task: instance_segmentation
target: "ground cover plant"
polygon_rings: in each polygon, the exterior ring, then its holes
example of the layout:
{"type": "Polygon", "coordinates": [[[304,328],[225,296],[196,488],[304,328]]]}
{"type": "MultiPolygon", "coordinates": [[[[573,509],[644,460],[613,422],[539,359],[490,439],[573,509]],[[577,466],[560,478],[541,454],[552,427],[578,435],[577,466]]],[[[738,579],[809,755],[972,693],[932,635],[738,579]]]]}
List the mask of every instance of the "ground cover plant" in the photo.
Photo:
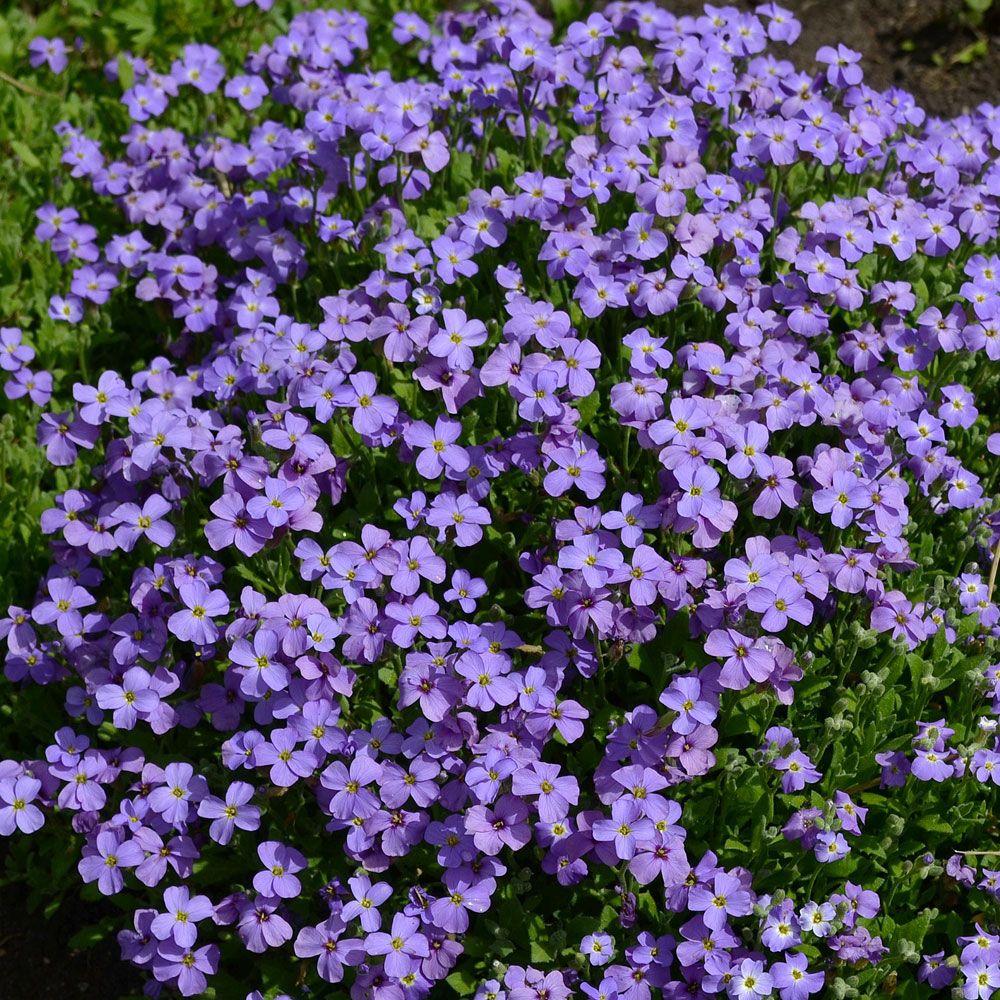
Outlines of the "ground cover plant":
{"type": "Polygon", "coordinates": [[[36,589],[15,579],[6,618],[0,816],[9,862],[45,906],[76,885],[120,914],[106,925],[152,996],[421,998],[644,1000],[648,997],[992,996],[1000,987],[996,789],[1000,776],[996,359],[1000,358],[1000,110],[988,104],[952,121],[927,117],[907,93],[866,87],[856,51],[828,45],[802,70],[782,56],[800,26],[776,4],[679,17],[651,3],[613,3],[601,11],[510,3],[467,10],[318,10],[241,4],[228,41],[213,36],[210,4],[181,42],[139,36],[151,13],[120,22],[160,56],[89,56],[108,40],[37,35],[26,49],[44,95],[81,59],[102,111],[55,121],[63,177],[34,208],[33,237],[48,249],[29,294],[45,296],[46,323],[0,333],[11,428],[37,422],[37,528],[49,549],[36,589]],[[50,373],[42,341],[81,359],[50,373]]]}

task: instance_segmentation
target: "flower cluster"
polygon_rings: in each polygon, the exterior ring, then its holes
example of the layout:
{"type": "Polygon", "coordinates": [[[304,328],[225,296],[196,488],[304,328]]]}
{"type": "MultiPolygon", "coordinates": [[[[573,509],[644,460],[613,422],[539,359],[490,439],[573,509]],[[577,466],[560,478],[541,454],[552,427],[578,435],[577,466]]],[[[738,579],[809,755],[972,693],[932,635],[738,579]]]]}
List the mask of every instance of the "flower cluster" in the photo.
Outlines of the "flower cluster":
{"type": "Polygon", "coordinates": [[[29,366],[35,358],[35,350],[23,341],[22,331],[15,327],[1,327],[0,332],[0,370],[8,374],[4,387],[5,396],[12,401],[27,396],[35,404],[40,407],[48,404],[52,397],[53,381],[51,373],[43,370],[35,372],[29,366]]]}
{"type": "MultiPolygon", "coordinates": [[[[393,73],[368,60],[368,23],[354,12],[310,11],[235,67],[213,45],[190,43],[168,68],[129,55],[107,66],[131,123],[113,150],[69,122],[60,127],[65,168],[119,211],[115,233],[87,223],[87,206],[41,206],[36,235],[70,271],[49,317],[84,324],[114,296],[132,292],[169,328],[160,354],[134,373],[107,371],[39,419],[38,440],[52,466],[91,466],[40,518],[53,558],[35,598],[0,621],[10,686],[51,688],[69,718],[37,759],[0,763],[0,834],[70,827],[82,840],[79,877],[105,895],[138,890],[146,901],[119,937],[124,958],[187,997],[270,950],[309,961],[309,976],[379,1000],[422,998],[442,982],[492,1000],[720,996],[801,1000],[830,988],[876,990],[921,955],[896,929],[918,914],[884,911],[900,866],[887,854],[903,808],[891,789],[975,772],[968,796],[997,783],[995,724],[974,724],[987,682],[990,714],[1000,711],[1000,668],[990,665],[1000,615],[987,574],[998,525],[982,389],[1000,352],[1000,112],[987,105],[955,122],[929,121],[906,93],[868,88],[854,51],[822,48],[810,75],[770,50],[798,37],[796,18],[774,3],[679,18],[649,2],[615,2],[560,34],[523,0],[503,0],[488,10],[393,17],[393,73]],[[916,739],[892,724],[907,670],[923,693],[916,739]],[[919,721],[948,691],[954,723],[919,721]],[[860,648],[882,656],[859,677],[850,671],[860,648]],[[954,684],[934,670],[951,656],[965,672],[954,684]],[[201,107],[197,130],[170,123],[201,107]],[[953,586],[914,572],[937,565],[953,586]]],[[[964,975],[971,997],[1000,987],[1000,944],[987,930],[922,959],[916,977],[936,987],[964,975]]],[[[16,330],[3,329],[0,365],[14,374],[6,392],[47,406],[52,389],[16,330]]],[[[51,42],[32,52],[56,71],[61,51],[51,42]]]]}

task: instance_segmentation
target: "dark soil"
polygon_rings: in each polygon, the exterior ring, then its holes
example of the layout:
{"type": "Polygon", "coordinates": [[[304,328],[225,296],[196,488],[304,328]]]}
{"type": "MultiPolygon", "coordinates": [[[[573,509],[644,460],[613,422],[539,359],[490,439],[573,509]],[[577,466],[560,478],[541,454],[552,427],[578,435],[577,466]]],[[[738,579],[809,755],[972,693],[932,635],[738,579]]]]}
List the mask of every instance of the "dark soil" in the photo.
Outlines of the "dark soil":
{"type": "MultiPolygon", "coordinates": [[[[841,42],[862,54],[867,83],[881,90],[894,85],[910,92],[930,115],[945,117],[958,116],[984,102],[1000,104],[1000,0],[995,0],[978,25],[972,25],[966,0],[776,0],[782,6],[794,12],[802,22],[803,32],[794,46],[785,50],[801,69],[811,68],[817,48],[841,42]]],[[[704,0],[665,0],[662,5],[676,13],[701,14],[704,0]]],[[[715,0],[752,11],[760,0],[715,0]]]]}
{"type": "Polygon", "coordinates": [[[802,15],[803,35],[798,44],[816,49],[827,38],[837,38],[865,55],[863,63],[870,82],[880,88],[895,85],[911,92],[929,114],[948,117],[965,113],[983,102],[1000,103],[1000,4],[995,3],[977,28],[967,21],[965,0],[807,0],[791,4],[802,15]]]}
{"type": "Polygon", "coordinates": [[[16,885],[0,889],[0,997],[30,1000],[115,1000],[141,994],[143,981],[136,969],[121,961],[114,933],[109,934],[92,947],[74,948],[67,943],[83,929],[95,924],[102,917],[116,914],[116,926],[126,925],[121,915],[106,907],[66,899],[55,913],[47,920],[41,912],[27,913],[25,892],[16,885]]]}

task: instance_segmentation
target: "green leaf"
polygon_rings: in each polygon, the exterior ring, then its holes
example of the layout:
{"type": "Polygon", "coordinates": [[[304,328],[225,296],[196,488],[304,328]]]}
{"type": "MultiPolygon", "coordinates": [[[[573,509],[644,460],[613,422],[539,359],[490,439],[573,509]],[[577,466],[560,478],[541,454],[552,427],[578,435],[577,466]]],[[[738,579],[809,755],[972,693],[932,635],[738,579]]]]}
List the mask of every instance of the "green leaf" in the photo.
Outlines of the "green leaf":
{"type": "Polygon", "coordinates": [[[588,396],[576,402],[576,408],[580,415],[579,427],[583,428],[589,426],[599,412],[601,403],[599,391],[595,391],[588,396]]]}
{"type": "Polygon", "coordinates": [[[450,974],[446,979],[447,984],[460,996],[467,996],[472,994],[476,989],[478,985],[478,979],[474,977],[468,969],[460,969],[450,974]]]}
{"type": "Polygon", "coordinates": [[[118,79],[123,91],[131,88],[134,84],[134,71],[132,62],[123,54],[118,57],[117,63],[118,79]]]}
{"type": "Polygon", "coordinates": [[[952,56],[950,62],[954,64],[966,65],[983,58],[988,54],[988,44],[986,39],[977,39],[952,56]]]}
{"type": "Polygon", "coordinates": [[[236,573],[248,582],[260,589],[269,593],[273,590],[273,586],[263,579],[252,569],[244,563],[238,563],[234,568],[236,573]]]}
{"type": "Polygon", "coordinates": [[[537,940],[532,940],[530,947],[530,959],[533,964],[540,963],[549,963],[554,960],[554,956],[537,940]]]}
{"type": "Polygon", "coordinates": [[[93,947],[108,937],[108,929],[100,924],[86,926],[77,931],[68,941],[69,950],[85,950],[93,947]]]}
{"type": "Polygon", "coordinates": [[[26,143],[18,139],[10,139],[10,145],[24,165],[34,170],[42,169],[42,163],[26,143]]]}
{"type": "Polygon", "coordinates": [[[979,632],[980,628],[979,616],[975,614],[964,616],[959,625],[958,632],[958,638],[961,639],[971,636],[979,632]]]}
{"type": "Polygon", "coordinates": [[[953,831],[952,825],[939,816],[931,815],[925,815],[920,817],[917,824],[921,829],[931,833],[950,835],[953,831]]]}
{"type": "Polygon", "coordinates": [[[911,942],[917,950],[921,948],[925,937],[933,921],[938,917],[939,913],[937,909],[932,908],[923,910],[916,918],[895,928],[890,939],[893,943],[905,940],[911,942]]]}
{"type": "Polygon", "coordinates": [[[474,186],[473,173],[473,159],[470,153],[463,151],[451,151],[450,169],[452,177],[462,189],[466,190],[474,186]]]}

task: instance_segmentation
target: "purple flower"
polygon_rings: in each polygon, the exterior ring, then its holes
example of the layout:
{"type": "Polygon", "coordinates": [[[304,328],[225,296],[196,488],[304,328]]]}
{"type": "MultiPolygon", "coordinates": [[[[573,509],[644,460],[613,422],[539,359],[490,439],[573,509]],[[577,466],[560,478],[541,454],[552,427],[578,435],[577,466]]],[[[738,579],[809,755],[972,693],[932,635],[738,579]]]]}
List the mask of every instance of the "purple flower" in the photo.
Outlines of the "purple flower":
{"type": "Polygon", "coordinates": [[[381,927],[381,915],[378,907],[391,896],[392,890],[388,883],[379,883],[373,884],[368,876],[360,875],[349,879],[348,883],[354,898],[345,903],[341,912],[343,920],[348,921],[358,918],[362,928],[369,933],[376,931],[381,927]]]}
{"type": "Polygon", "coordinates": [[[631,798],[620,798],[613,803],[611,817],[598,820],[593,826],[593,838],[599,842],[613,842],[617,857],[627,861],[632,859],[636,852],[638,844],[651,838],[655,829],[652,822],[644,816],[640,807],[636,800],[631,798]]]}
{"type": "Polygon", "coordinates": [[[225,493],[210,506],[210,511],[217,516],[205,524],[205,535],[213,550],[218,551],[232,545],[245,556],[253,556],[264,547],[269,531],[265,524],[254,518],[248,513],[246,500],[239,493],[225,493]]]}
{"type": "Polygon", "coordinates": [[[453,530],[455,544],[460,547],[468,547],[476,545],[483,537],[483,526],[493,522],[489,511],[467,494],[450,494],[440,494],[434,498],[427,514],[427,523],[438,530],[439,541],[445,541],[448,531],[453,530]]]}
{"type": "Polygon", "coordinates": [[[488,591],[485,581],[480,578],[473,578],[469,572],[463,569],[458,569],[452,574],[450,587],[444,594],[444,600],[456,602],[464,613],[469,614],[475,611],[478,599],[486,595],[488,591]]]}
{"type": "Polygon", "coordinates": [[[621,552],[614,548],[602,548],[600,539],[595,534],[574,538],[571,545],[560,549],[558,563],[561,568],[580,571],[582,577],[589,586],[596,588],[603,586],[623,564],[623,558],[621,552]]]}
{"type": "Polygon", "coordinates": [[[353,966],[361,963],[366,954],[366,946],[361,940],[353,938],[340,938],[347,926],[341,917],[333,913],[326,921],[314,927],[310,926],[302,928],[295,940],[294,951],[295,955],[301,958],[318,957],[318,975],[326,982],[337,983],[343,980],[345,965],[353,966]]]}
{"type": "Polygon", "coordinates": [[[49,581],[47,587],[50,600],[40,602],[33,607],[32,616],[38,624],[54,624],[62,635],[68,635],[77,631],[82,623],[80,609],[93,605],[95,600],[84,588],[77,585],[70,577],[56,577],[49,581]]]}
{"type": "Polygon", "coordinates": [[[456,673],[469,681],[469,689],[466,696],[467,703],[472,708],[484,711],[490,711],[498,705],[511,705],[517,699],[517,687],[512,678],[507,675],[507,669],[498,657],[489,656],[485,658],[477,653],[470,651],[463,654],[456,666],[456,673]]]}
{"type": "Polygon", "coordinates": [[[154,976],[159,982],[174,982],[182,996],[196,996],[203,993],[207,987],[207,976],[215,973],[218,968],[219,951],[216,945],[206,945],[193,950],[168,939],[159,943],[152,967],[154,976]]]}
{"type": "Polygon", "coordinates": [[[115,530],[115,541],[124,551],[130,551],[138,539],[143,536],[156,545],[166,549],[175,538],[175,528],[162,518],[171,510],[171,505],[161,496],[155,494],[147,499],[140,508],[137,504],[128,503],[120,505],[114,513],[113,520],[118,526],[115,530]]]}
{"type": "Polygon", "coordinates": [[[212,619],[227,614],[230,609],[229,601],[224,592],[220,590],[210,590],[209,586],[201,579],[196,579],[181,584],[178,589],[180,597],[186,608],[170,615],[167,625],[171,632],[180,639],[200,645],[207,645],[215,641],[219,635],[219,629],[212,619]]]}
{"type": "Polygon", "coordinates": [[[861,58],[861,54],[850,49],[841,43],[836,49],[830,46],[823,46],[816,53],[817,62],[827,64],[826,76],[829,83],[837,87],[845,87],[854,86],[860,83],[863,77],[861,68],[857,65],[861,58]]]}
{"type": "Polygon", "coordinates": [[[946,780],[954,775],[955,769],[942,752],[934,749],[917,749],[911,766],[910,773],[919,780],[941,782],[946,780]]]}
{"type": "Polygon", "coordinates": [[[252,953],[259,954],[270,948],[280,947],[293,937],[292,927],[279,911],[281,901],[258,898],[254,903],[244,907],[239,916],[239,932],[245,948],[252,953]]]}
{"type": "Polygon", "coordinates": [[[594,452],[589,450],[580,453],[570,447],[557,448],[551,456],[554,468],[545,475],[544,488],[550,496],[558,497],[563,495],[572,487],[576,487],[590,499],[595,499],[601,495],[605,486],[604,472],[606,463],[594,452]]]}
{"type": "Polygon", "coordinates": [[[682,734],[693,733],[699,725],[710,725],[715,719],[718,713],[718,708],[714,699],[703,698],[701,682],[696,678],[688,676],[676,678],[661,695],[659,701],[668,708],[677,712],[679,716],[670,724],[673,731],[682,734]]]}
{"type": "Polygon", "coordinates": [[[419,960],[429,955],[428,939],[420,931],[420,921],[416,918],[397,913],[394,917],[390,932],[375,932],[368,935],[364,943],[364,950],[370,955],[384,955],[383,967],[387,975],[400,980],[419,965],[419,960]]]}
{"type": "Polygon", "coordinates": [[[272,783],[280,787],[290,787],[302,778],[310,777],[320,762],[312,751],[298,748],[298,738],[294,730],[289,728],[271,730],[270,741],[265,741],[257,745],[254,750],[254,766],[270,767],[269,777],[272,783]]]}
{"type": "Polygon", "coordinates": [[[224,846],[230,842],[237,828],[248,831],[257,830],[260,825],[260,808],[248,805],[254,794],[253,786],[245,782],[238,781],[229,784],[224,801],[210,795],[204,797],[198,804],[198,816],[212,820],[209,833],[213,840],[224,846]]]}
{"type": "Polygon", "coordinates": [[[893,639],[903,639],[912,650],[926,637],[926,630],[922,619],[916,614],[910,601],[899,591],[889,591],[871,612],[871,627],[879,632],[891,632],[893,639]]]}
{"type": "Polygon", "coordinates": [[[59,806],[65,809],[95,811],[101,809],[107,801],[107,796],[97,779],[105,774],[105,765],[93,750],[71,763],[52,772],[68,782],[60,792],[57,801],[59,806]]]}
{"type": "Polygon", "coordinates": [[[511,791],[517,796],[538,796],[535,805],[543,822],[553,823],[566,818],[569,814],[571,805],[577,804],[579,797],[579,787],[576,778],[570,775],[560,775],[560,766],[536,761],[530,767],[514,771],[511,791]]]}
{"type": "MultiPolygon", "coordinates": [[[[401,10],[377,31],[350,11],[301,11],[245,60],[203,42],[187,44],[166,69],[127,53],[104,67],[133,123],[121,137],[64,122],[56,130],[75,205],[39,205],[34,233],[66,273],[31,339],[0,327],[0,361],[16,439],[32,420],[52,499],[18,512],[14,535],[37,513],[51,554],[35,595],[0,618],[15,727],[70,714],[38,759],[0,760],[0,833],[31,832],[57,807],[85,847],[79,875],[117,893],[130,866],[140,887],[166,889],[162,913],[140,892],[122,953],[153,977],[148,993],[207,991],[220,957],[197,931],[236,938],[252,956],[288,945],[345,995],[386,1000],[432,996],[465,951],[482,970],[492,923],[472,921],[499,891],[506,907],[524,880],[553,878],[574,915],[595,986],[559,958],[539,968],[512,964],[477,990],[478,1000],[649,1000],[651,995],[821,996],[831,961],[881,982],[883,918],[905,924],[915,878],[932,874],[942,835],[919,821],[946,783],[1000,784],[1000,667],[985,660],[1000,623],[988,580],[997,529],[988,367],[1000,359],[998,110],[987,103],[954,120],[928,118],[908,93],[866,87],[858,52],[825,46],[816,72],[801,72],[777,50],[802,30],[792,13],[772,2],[678,17],[652,3],[614,4],[559,30],[523,3],[423,18],[401,10]],[[964,677],[961,658],[983,659],[960,693],[923,691],[964,718],[908,722],[862,697],[831,758],[808,711],[833,712],[838,657],[871,630],[943,664],[940,678],[964,677]],[[883,791],[922,781],[901,810],[931,839],[902,881],[886,918],[861,843],[868,813],[850,796],[877,764],[883,791]],[[164,330],[164,355],[62,385],[65,354],[44,323],[102,335],[112,296],[132,295],[164,330]],[[767,816],[726,811],[724,832],[693,827],[739,749],[764,768],[747,779],[794,798],[774,844],[767,816]],[[329,919],[304,924],[305,857],[281,843],[316,825],[317,810],[333,840],[317,901],[329,919]],[[677,938],[653,935],[641,892],[660,880],[677,938]],[[932,558],[945,559],[953,584],[928,588],[932,558]],[[261,858],[249,889],[238,856],[250,848],[261,858]],[[215,756],[234,782],[209,794],[215,756]],[[748,742],[777,703],[787,714],[748,742]],[[840,859],[859,882],[831,882],[840,859]],[[232,870],[219,858],[242,831],[232,870]],[[43,413],[55,391],[71,409],[43,413]],[[887,590],[910,572],[913,594],[887,590]]],[[[1000,956],[997,935],[980,926],[913,969],[919,982],[990,994],[1000,956]]],[[[957,919],[1000,890],[1000,875],[957,853],[944,863],[957,919]]],[[[36,38],[26,53],[33,66],[62,70],[70,45],[36,38]]]]}
{"type": "Polygon", "coordinates": [[[75,419],[68,413],[46,414],[42,415],[37,432],[38,444],[46,448],[46,457],[50,464],[61,466],[73,465],[77,457],[79,448],[91,449],[97,438],[97,429],[83,421],[75,419]]]}
{"type": "Polygon", "coordinates": [[[463,309],[442,309],[444,327],[429,340],[428,349],[432,355],[446,360],[450,368],[460,371],[468,371],[474,363],[473,348],[486,342],[487,332],[483,323],[476,319],[468,319],[463,309]]]}
{"type": "Polygon", "coordinates": [[[599,967],[607,964],[614,956],[614,942],[610,935],[600,932],[585,935],[581,942],[579,950],[587,959],[591,967],[599,967]]]}
{"type": "Polygon", "coordinates": [[[100,304],[107,302],[113,289],[118,286],[118,281],[113,271],[105,268],[96,268],[88,264],[74,271],[71,286],[72,293],[80,299],[100,304]]]}
{"type": "Polygon", "coordinates": [[[709,518],[722,510],[722,504],[718,489],[720,477],[713,469],[706,465],[699,466],[682,466],[676,470],[675,476],[683,495],[677,505],[678,513],[687,518],[705,517],[709,518]]]}
{"type": "Polygon", "coordinates": [[[382,766],[370,757],[365,755],[359,755],[352,760],[349,771],[341,761],[334,761],[321,774],[320,780],[323,787],[333,793],[329,803],[330,814],[339,819],[348,819],[354,816],[368,818],[377,812],[379,806],[378,799],[366,786],[378,780],[382,772],[382,766]]]}
{"type": "Polygon", "coordinates": [[[736,877],[724,871],[715,875],[710,885],[699,885],[692,887],[689,893],[689,906],[691,910],[701,913],[706,926],[716,929],[723,928],[729,916],[741,916],[751,913],[753,904],[753,895],[745,889],[736,877]]]}
{"type": "Polygon", "coordinates": [[[709,634],[704,643],[704,650],[709,655],[724,660],[719,682],[724,687],[738,690],[747,686],[751,680],[759,682],[766,681],[773,671],[775,663],[773,655],[751,639],[732,629],[716,629],[709,634]]]}
{"type": "Polygon", "coordinates": [[[830,519],[839,528],[846,528],[854,519],[853,511],[863,509],[869,505],[868,492],[853,473],[840,471],[833,474],[833,482],[827,489],[817,490],[813,495],[813,507],[822,514],[830,514],[830,519]]]}
{"type": "Polygon", "coordinates": [[[104,895],[114,895],[124,888],[123,868],[135,867],[143,861],[144,855],[142,850],[134,840],[123,840],[116,832],[105,831],[98,833],[93,845],[84,848],[84,855],[78,865],[79,872],[85,883],[97,882],[99,891],[104,895]]]}
{"type": "Polygon", "coordinates": [[[774,981],[762,962],[747,958],[742,960],[732,976],[728,990],[729,994],[737,1000],[753,1000],[757,998],[771,996],[773,989],[774,981]]]}
{"type": "Polygon", "coordinates": [[[148,800],[151,808],[161,815],[165,821],[173,824],[182,823],[187,820],[191,806],[200,796],[203,779],[195,778],[193,766],[185,763],[171,763],[164,770],[163,783],[149,794],[148,800]]]}
{"type": "Polygon", "coordinates": [[[390,602],[385,609],[386,617],[397,623],[392,627],[391,636],[393,643],[401,648],[410,648],[418,635],[428,639],[441,639],[445,637],[447,629],[444,619],[437,615],[440,606],[426,594],[419,594],[408,603],[390,602]]]}
{"type": "Polygon", "coordinates": [[[9,836],[17,830],[25,834],[33,833],[42,827],[45,821],[42,811],[33,803],[37,799],[42,787],[41,782],[31,776],[24,775],[16,778],[0,778],[0,835],[9,836]]]}
{"type": "Polygon", "coordinates": [[[938,989],[948,986],[953,982],[957,974],[957,970],[948,965],[943,961],[944,951],[922,956],[922,961],[918,970],[917,979],[921,982],[927,982],[931,988],[938,989]]]}
{"type": "Polygon", "coordinates": [[[418,472],[427,479],[437,478],[445,469],[458,473],[464,472],[469,466],[470,462],[467,449],[455,444],[461,434],[461,423],[448,417],[439,417],[433,429],[422,421],[411,424],[404,433],[404,439],[410,447],[420,449],[417,456],[416,465],[418,472]]]}
{"type": "Polygon", "coordinates": [[[35,37],[29,44],[29,60],[32,67],[37,68],[45,64],[53,74],[59,75],[67,66],[68,62],[66,44],[61,38],[48,39],[43,37],[35,37]]]}
{"type": "Polygon", "coordinates": [[[16,327],[0,327],[0,370],[8,372],[16,372],[33,361],[35,357],[35,351],[29,346],[22,342],[22,331],[16,327]]]}
{"type": "Polygon", "coordinates": [[[472,881],[456,871],[447,871],[444,876],[445,895],[433,902],[430,907],[430,916],[435,926],[448,933],[463,933],[468,929],[470,920],[469,913],[483,913],[489,908],[491,896],[496,889],[496,882],[491,878],[486,878],[476,881],[472,881]]]}
{"type": "Polygon", "coordinates": [[[53,382],[52,375],[46,371],[33,372],[26,367],[18,369],[4,385],[4,392],[7,398],[11,400],[22,398],[27,395],[36,406],[45,406],[50,402],[53,391],[53,382]]]}
{"type": "Polygon", "coordinates": [[[267,93],[267,85],[261,77],[252,75],[240,75],[231,78],[226,84],[224,92],[227,97],[235,98],[244,110],[250,111],[260,107],[267,93]]]}
{"type": "Polygon", "coordinates": [[[831,863],[839,860],[847,855],[850,851],[850,847],[843,835],[838,832],[823,831],[819,833],[813,848],[817,860],[826,863],[831,863]]]}
{"type": "Polygon", "coordinates": [[[762,613],[761,626],[769,632],[781,632],[787,625],[789,618],[806,626],[813,620],[813,606],[806,596],[806,590],[793,577],[789,576],[780,580],[775,586],[774,590],[761,586],[755,588],[748,593],[747,603],[751,610],[762,613]]]}
{"type": "Polygon", "coordinates": [[[288,669],[278,658],[279,638],[277,633],[269,629],[260,629],[254,636],[252,644],[244,639],[237,639],[229,654],[233,662],[243,667],[244,671],[240,680],[240,690],[247,698],[260,698],[266,696],[267,692],[282,690],[287,686],[289,675],[288,669]]]}
{"type": "Polygon", "coordinates": [[[667,240],[665,233],[655,227],[655,216],[649,213],[639,213],[630,214],[628,225],[622,234],[623,248],[626,254],[640,260],[651,260],[661,255],[666,250],[667,240]]]}
{"type": "Polygon", "coordinates": [[[96,698],[99,707],[113,711],[112,721],[117,728],[128,730],[133,729],[139,717],[153,712],[160,704],[160,696],[152,686],[152,678],[146,670],[140,667],[132,667],[123,674],[120,683],[103,685],[97,689],[96,698]]]}
{"type": "Polygon", "coordinates": [[[963,966],[962,971],[965,976],[965,983],[962,989],[963,996],[970,1000],[986,1000],[995,995],[997,989],[1000,985],[1000,967],[995,963],[977,957],[963,966]]]}
{"type": "Polygon", "coordinates": [[[585,274],[576,285],[574,296],[585,316],[591,319],[599,317],[608,307],[621,308],[627,305],[624,285],[609,275],[585,274]]]}
{"type": "Polygon", "coordinates": [[[264,869],[255,875],[253,881],[254,888],[266,897],[293,898],[301,893],[301,884],[295,873],[303,870],[308,866],[305,857],[299,852],[276,841],[266,841],[258,845],[257,852],[264,869]]]}
{"type": "Polygon", "coordinates": [[[466,812],[465,830],[472,835],[475,846],[489,856],[495,856],[506,846],[516,851],[531,841],[530,828],[526,821],[529,815],[527,807],[520,799],[513,795],[503,795],[492,808],[481,805],[472,807],[466,812]]]}
{"type": "Polygon", "coordinates": [[[300,489],[275,478],[267,477],[264,484],[264,495],[251,498],[247,504],[247,514],[255,520],[265,520],[274,528],[282,527],[288,523],[290,515],[301,508],[303,504],[303,498],[300,489]]]}
{"type": "Polygon", "coordinates": [[[377,382],[374,376],[366,372],[350,376],[350,386],[342,386],[335,391],[334,400],[339,405],[353,409],[352,420],[353,427],[359,434],[371,436],[380,432],[383,427],[395,420],[399,408],[397,403],[389,397],[377,394],[377,382]]]}
{"type": "Polygon", "coordinates": [[[203,895],[191,896],[187,887],[168,887],[164,892],[163,900],[166,912],[158,914],[152,921],[150,928],[153,935],[160,941],[172,940],[179,946],[186,949],[192,948],[197,938],[196,923],[213,915],[213,907],[209,898],[203,895]]]}

